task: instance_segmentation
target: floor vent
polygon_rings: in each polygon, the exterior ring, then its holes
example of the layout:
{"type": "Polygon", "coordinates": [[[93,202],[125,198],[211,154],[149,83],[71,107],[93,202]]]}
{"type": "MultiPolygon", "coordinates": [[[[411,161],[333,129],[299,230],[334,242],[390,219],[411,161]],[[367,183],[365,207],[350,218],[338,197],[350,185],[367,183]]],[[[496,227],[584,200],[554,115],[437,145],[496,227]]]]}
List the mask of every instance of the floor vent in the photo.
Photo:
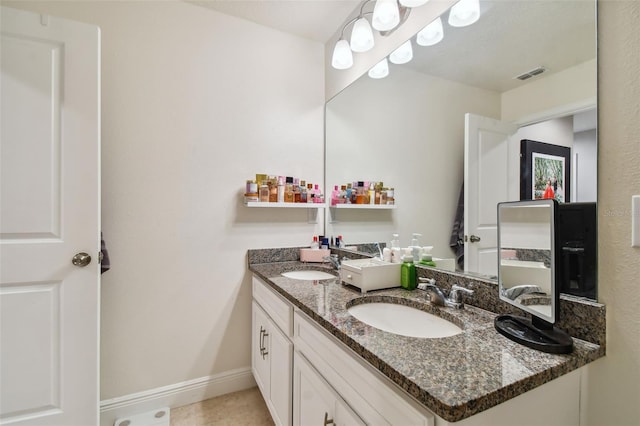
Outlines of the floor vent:
{"type": "Polygon", "coordinates": [[[541,74],[546,71],[546,68],[545,68],[541,66],[524,73],[514,77],[516,79],[523,80],[523,81],[538,75],[541,74]]]}
{"type": "Polygon", "coordinates": [[[114,426],[170,426],[170,407],[164,407],[159,409],[149,411],[117,419],[114,424],[114,426]]]}

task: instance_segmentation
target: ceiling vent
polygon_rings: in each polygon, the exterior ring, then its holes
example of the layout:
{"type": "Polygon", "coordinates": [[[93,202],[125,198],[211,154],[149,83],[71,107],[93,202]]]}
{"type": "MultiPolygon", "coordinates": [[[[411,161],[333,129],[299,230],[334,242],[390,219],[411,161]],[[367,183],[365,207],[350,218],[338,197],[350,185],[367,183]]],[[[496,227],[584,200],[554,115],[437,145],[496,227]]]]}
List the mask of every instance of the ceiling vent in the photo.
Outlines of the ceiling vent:
{"type": "Polygon", "coordinates": [[[541,66],[514,77],[516,79],[522,80],[523,81],[538,75],[541,74],[546,71],[546,68],[545,68],[541,66]]]}

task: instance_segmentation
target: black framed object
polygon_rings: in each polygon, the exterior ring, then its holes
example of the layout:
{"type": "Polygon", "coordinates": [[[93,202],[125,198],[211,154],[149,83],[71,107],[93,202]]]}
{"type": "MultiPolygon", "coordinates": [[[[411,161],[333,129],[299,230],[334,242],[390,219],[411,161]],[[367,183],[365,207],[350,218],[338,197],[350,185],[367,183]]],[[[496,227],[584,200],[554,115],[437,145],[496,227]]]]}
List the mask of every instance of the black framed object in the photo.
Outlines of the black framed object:
{"type": "Polygon", "coordinates": [[[570,202],[570,183],[571,148],[532,140],[522,139],[520,145],[520,200],[531,200],[547,198],[552,198],[561,203],[570,202]]]}

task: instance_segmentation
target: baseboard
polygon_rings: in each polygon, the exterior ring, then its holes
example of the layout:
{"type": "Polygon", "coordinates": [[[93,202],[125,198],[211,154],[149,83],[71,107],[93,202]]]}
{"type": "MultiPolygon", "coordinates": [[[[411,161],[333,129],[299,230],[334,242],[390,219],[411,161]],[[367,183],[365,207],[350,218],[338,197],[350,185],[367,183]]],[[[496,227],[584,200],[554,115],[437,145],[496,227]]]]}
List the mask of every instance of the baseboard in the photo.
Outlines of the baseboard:
{"type": "Polygon", "coordinates": [[[250,368],[242,368],[166,386],[111,399],[100,401],[100,426],[113,426],[116,419],[155,409],[161,407],[168,407],[173,408],[197,402],[225,394],[257,386],[250,368]]]}

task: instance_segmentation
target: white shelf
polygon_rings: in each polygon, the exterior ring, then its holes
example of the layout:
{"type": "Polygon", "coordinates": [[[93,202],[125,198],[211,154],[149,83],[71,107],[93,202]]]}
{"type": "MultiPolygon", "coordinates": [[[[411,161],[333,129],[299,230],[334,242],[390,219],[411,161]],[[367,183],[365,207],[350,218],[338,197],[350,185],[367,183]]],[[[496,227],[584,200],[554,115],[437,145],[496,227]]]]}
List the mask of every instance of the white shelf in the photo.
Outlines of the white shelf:
{"type": "Polygon", "coordinates": [[[389,209],[396,209],[396,204],[391,205],[369,204],[337,204],[330,206],[331,208],[344,209],[369,209],[373,210],[378,209],[384,210],[389,209]]]}
{"type": "Polygon", "coordinates": [[[291,208],[314,209],[322,208],[326,207],[325,204],[319,203],[301,203],[267,202],[246,202],[244,206],[250,207],[273,208],[291,208]]]}

